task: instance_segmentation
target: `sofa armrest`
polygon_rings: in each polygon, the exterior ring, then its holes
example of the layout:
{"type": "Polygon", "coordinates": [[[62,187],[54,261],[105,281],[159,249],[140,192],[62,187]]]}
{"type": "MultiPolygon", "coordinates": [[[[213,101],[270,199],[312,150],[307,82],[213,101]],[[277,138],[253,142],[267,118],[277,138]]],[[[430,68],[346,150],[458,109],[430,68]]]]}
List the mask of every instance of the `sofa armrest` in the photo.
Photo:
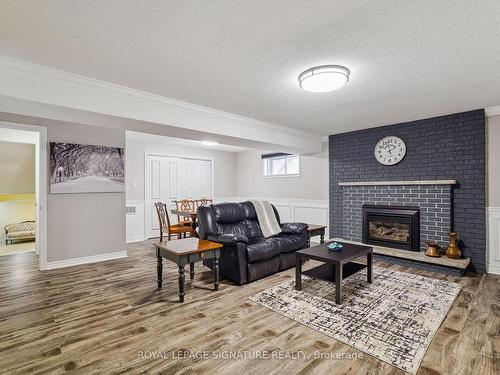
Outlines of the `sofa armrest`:
{"type": "Polygon", "coordinates": [[[226,246],[236,245],[238,243],[243,243],[248,244],[249,241],[247,237],[241,234],[224,234],[220,235],[211,235],[207,236],[207,240],[217,242],[222,244],[226,246]]]}
{"type": "Polygon", "coordinates": [[[281,227],[282,233],[289,234],[300,234],[304,231],[308,229],[308,225],[304,223],[295,222],[291,222],[289,223],[285,223],[281,224],[281,227]]]}

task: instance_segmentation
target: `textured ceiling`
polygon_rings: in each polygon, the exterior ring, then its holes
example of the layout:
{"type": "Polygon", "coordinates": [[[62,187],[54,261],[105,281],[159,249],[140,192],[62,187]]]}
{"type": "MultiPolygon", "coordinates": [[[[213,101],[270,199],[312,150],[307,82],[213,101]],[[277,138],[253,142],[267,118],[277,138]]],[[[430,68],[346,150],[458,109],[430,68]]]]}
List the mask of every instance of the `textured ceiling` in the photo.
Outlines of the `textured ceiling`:
{"type": "Polygon", "coordinates": [[[260,0],[118,1],[84,0],[61,1],[2,0],[0,4],[0,54],[6,55],[177,99],[323,135],[496,105],[500,103],[500,1],[425,1],[336,1],[260,0]],[[323,64],[339,64],[347,66],[352,72],[351,82],[339,91],[323,94],[306,93],[297,86],[298,73],[310,67],[323,64]]]}

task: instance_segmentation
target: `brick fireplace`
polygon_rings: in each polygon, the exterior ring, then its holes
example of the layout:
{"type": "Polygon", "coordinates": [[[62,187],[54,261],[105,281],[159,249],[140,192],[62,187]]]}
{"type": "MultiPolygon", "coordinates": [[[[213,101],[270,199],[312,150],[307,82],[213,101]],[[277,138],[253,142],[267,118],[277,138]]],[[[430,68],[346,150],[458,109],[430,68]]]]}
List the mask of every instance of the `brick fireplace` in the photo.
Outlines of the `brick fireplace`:
{"type": "MultiPolygon", "coordinates": [[[[344,219],[342,223],[342,238],[354,241],[363,241],[363,206],[367,205],[384,207],[389,206],[413,208],[419,208],[419,237],[417,248],[422,250],[426,249],[426,241],[435,240],[442,246],[446,246],[448,239],[448,234],[452,229],[452,188],[457,182],[453,180],[434,180],[430,181],[390,181],[368,182],[339,182],[342,196],[342,215],[344,219]]],[[[396,248],[402,248],[396,244],[392,245],[396,248]]]]}
{"type": "Polygon", "coordinates": [[[484,109],[333,135],[329,136],[330,237],[363,242],[363,205],[374,205],[418,207],[420,215],[420,250],[424,249],[426,240],[436,240],[443,246],[447,246],[449,229],[458,232],[462,254],[471,260],[472,270],[484,272],[486,256],[486,224],[485,155],[486,133],[484,109]],[[374,156],[374,148],[378,141],[386,136],[398,136],[406,143],[407,153],[403,160],[396,165],[388,166],[378,163],[374,156]]]}

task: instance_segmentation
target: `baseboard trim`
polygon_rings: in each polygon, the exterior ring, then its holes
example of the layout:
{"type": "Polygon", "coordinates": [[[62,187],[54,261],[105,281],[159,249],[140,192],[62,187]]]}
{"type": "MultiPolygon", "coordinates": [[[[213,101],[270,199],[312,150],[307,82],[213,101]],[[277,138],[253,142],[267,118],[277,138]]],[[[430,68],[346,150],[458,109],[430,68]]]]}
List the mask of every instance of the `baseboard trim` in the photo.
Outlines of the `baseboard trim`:
{"type": "Polygon", "coordinates": [[[99,262],[118,259],[125,258],[128,256],[126,251],[121,251],[119,252],[109,253],[77,258],[70,259],[57,261],[47,262],[46,270],[50,270],[55,269],[67,267],[79,265],[99,262]]]}
{"type": "Polygon", "coordinates": [[[488,265],[487,268],[487,273],[492,274],[500,275],[500,266],[494,265],[488,265]]]}
{"type": "Polygon", "coordinates": [[[132,243],[141,242],[146,240],[146,238],[142,236],[139,236],[135,237],[130,237],[126,238],[126,242],[127,244],[132,243]]]}

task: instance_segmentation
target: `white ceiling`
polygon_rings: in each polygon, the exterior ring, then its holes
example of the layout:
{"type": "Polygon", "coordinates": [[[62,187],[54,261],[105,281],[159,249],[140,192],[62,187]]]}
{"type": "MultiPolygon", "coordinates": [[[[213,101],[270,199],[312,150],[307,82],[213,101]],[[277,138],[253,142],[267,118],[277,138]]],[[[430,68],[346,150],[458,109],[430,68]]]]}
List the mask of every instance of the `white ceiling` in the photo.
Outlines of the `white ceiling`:
{"type": "Polygon", "coordinates": [[[2,0],[0,4],[0,53],[9,56],[176,99],[322,135],[492,106],[500,105],[500,0],[418,1],[356,1],[242,0],[210,1],[202,0],[176,1],[154,0],[145,1],[57,0],[32,1],[26,0],[2,0]],[[339,91],[323,94],[308,93],[298,88],[297,77],[303,69],[322,64],[339,64],[347,66],[352,71],[351,82],[339,91]]]}

